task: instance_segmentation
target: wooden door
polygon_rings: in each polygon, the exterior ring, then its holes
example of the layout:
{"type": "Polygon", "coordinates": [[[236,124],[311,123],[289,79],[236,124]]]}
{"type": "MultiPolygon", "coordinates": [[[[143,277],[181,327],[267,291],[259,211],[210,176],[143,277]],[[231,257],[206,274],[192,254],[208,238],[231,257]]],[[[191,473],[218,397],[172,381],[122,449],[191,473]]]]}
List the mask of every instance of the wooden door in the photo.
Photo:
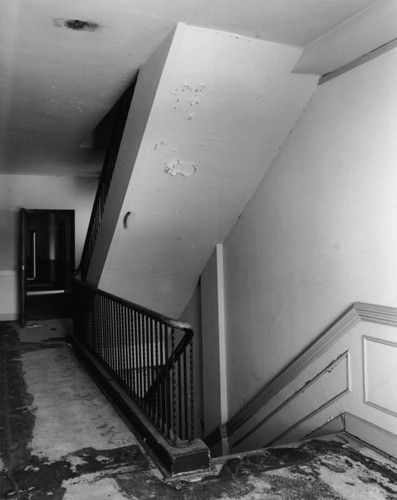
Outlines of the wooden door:
{"type": "Polygon", "coordinates": [[[74,210],[30,209],[21,209],[20,217],[19,274],[19,320],[22,327],[30,320],[64,318],[71,316],[71,286],[74,269],[74,210]]]}

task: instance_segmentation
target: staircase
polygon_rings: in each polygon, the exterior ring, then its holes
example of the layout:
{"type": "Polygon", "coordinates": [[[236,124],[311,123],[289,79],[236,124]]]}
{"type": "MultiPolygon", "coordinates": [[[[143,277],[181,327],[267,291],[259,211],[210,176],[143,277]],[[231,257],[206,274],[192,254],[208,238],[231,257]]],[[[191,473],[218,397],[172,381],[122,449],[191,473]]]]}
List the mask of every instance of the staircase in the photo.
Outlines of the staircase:
{"type": "Polygon", "coordinates": [[[397,463],[345,433],[211,459],[211,468],[205,471],[161,476],[124,424],[92,382],[65,344],[64,336],[71,326],[60,321],[50,319],[35,327],[19,328],[16,323],[0,323],[0,394],[4,404],[0,405],[0,498],[105,498],[161,498],[167,500],[192,498],[269,499],[391,499],[397,496],[397,463]]]}
{"type": "Polygon", "coordinates": [[[230,34],[180,24],[163,42],[141,69],[136,84],[127,90],[118,103],[116,124],[101,176],[80,266],[82,282],[74,283],[75,313],[74,345],[133,420],[156,450],[171,473],[208,467],[208,448],[196,439],[194,428],[197,417],[194,400],[192,328],[172,318],[179,318],[195,288],[201,272],[216,242],[224,239],[276,155],[315,88],[317,76],[290,74],[301,49],[251,39],[243,44],[230,34]],[[225,66],[222,79],[230,76],[228,85],[221,89],[219,69],[227,54],[236,58],[235,65],[225,66]],[[236,69],[248,64],[252,82],[242,87],[244,79],[235,78],[236,69]],[[235,114],[237,104],[246,111],[244,120],[235,114]],[[247,127],[253,128],[250,138],[244,137],[247,127]],[[264,152],[262,140],[265,136],[270,138],[264,152]],[[187,157],[194,152],[197,162],[187,157]]]}
{"type": "MultiPolygon", "coordinates": [[[[148,439],[160,455],[171,473],[209,468],[209,451],[202,442],[195,440],[195,416],[192,343],[193,332],[190,325],[177,321],[187,304],[215,245],[224,239],[236,221],[306,105],[317,82],[315,77],[290,74],[298,49],[250,40],[251,59],[228,34],[179,25],[141,69],[133,100],[129,93],[122,108],[121,126],[115,135],[100,184],[82,260],[82,276],[86,283],[75,282],[76,313],[74,343],[106,387],[144,433],[150,428],[148,439]],[[253,75],[252,86],[241,88],[242,82],[231,73],[227,88],[220,88],[218,67],[226,54],[236,56],[239,64],[252,64],[260,69],[246,72],[253,75]],[[255,94],[264,80],[273,84],[263,93],[255,94]],[[245,109],[244,117],[236,116],[236,109],[245,109]],[[264,148],[263,137],[273,138],[264,148]],[[257,131],[248,139],[246,129],[257,131]],[[211,59],[199,57],[203,50],[211,59]]],[[[392,455],[397,448],[396,401],[386,397],[394,390],[396,313],[395,309],[375,305],[355,303],[323,334],[230,419],[208,435],[204,440],[216,455],[221,441],[228,441],[231,452],[240,452],[342,431],[347,431],[392,455]]]]}
{"type": "Polygon", "coordinates": [[[115,107],[115,125],[104,163],[95,199],[79,268],[73,283],[74,313],[74,327],[70,340],[76,351],[92,373],[148,444],[162,468],[170,474],[209,468],[209,451],[203,442],[195,438],[195,419],[197,418],[194,401],[193,366],[193,331],[189,324],[169,318],[100,289],[85,282],[98,238],[116,163],[135,87],[135,81],[122,95],[115,107]]]}
{"type": "Polygon", "coordinates": [[[157,49],[141,68],[125,126],[103,215],[87,276],[88,282],[110,293],[170,317],[180,318],[194,291],[201,274],[216,244],[223,241],[236,222],[297,122],[317,86],[318,76],[293,74],[292,69],[301,52],[299,48],[252,39],[242,39],[227,33],[179,24],[157,49]]]}
{"type": "Polygon", "coordinates": [[[114,296],[76,279],[73,284],[74,310],[74,326],[70,341],[78,354],[87,365],[95,377],[149,446],[168,473],[175,474],[192,470],[200,470],[209,468],[209,450],[201,440],[195,438],[195,416],[193,370],[193,332],[189,324],[167,318],[147,309],[114,296]]]}
{"type": "Polygon", "coordinates": [[[232,452],[244,451],[306,439],[310,437],[345,431],[397,459],[396,379],[397,367],[396,348],[397,308],[356,302],[350,307],[319,336],[317,340],[299,355],[221,428],[216,429],[206,437],[205,441],[214,453],[219,448],[219,444],[226,435],[232,452]]]}

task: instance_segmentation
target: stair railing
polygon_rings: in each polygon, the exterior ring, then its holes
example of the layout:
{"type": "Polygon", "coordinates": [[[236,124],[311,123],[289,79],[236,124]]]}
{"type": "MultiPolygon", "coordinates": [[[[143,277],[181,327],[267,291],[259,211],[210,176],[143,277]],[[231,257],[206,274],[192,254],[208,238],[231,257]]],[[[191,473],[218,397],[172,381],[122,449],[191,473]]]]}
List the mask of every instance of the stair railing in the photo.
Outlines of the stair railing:
{"type": "Polygon", "coordinates": [[[81,279],[85,281],[101,223],[105,205],[122,138],[135,86],[135,82],[127,89],[116,104],[116,111],[115,122],[108,149],[106,153],[104,162],[88,227],[87,233],[82,253],[81,261],[78,269],[81,273],[81,279]]]}
{"type": "Polygon", "coordinates": [[[193,331],[189,324],[168,318],[74,279],[73,287],[74,305],[74,336],[95,355],[107,372],[111,375],[157,429],[173,446],[184,446],[194,438],[193,350],[193,331]]]}

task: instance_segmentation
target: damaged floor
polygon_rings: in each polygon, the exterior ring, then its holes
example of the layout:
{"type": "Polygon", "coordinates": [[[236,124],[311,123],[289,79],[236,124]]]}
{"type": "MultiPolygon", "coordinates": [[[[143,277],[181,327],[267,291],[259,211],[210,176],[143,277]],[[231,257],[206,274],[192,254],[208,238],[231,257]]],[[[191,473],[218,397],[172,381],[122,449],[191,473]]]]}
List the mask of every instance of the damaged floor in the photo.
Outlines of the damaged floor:
{"type": "Polygon", "coordinates": [[[13,499],[99,500],[106,499],[184,499],[348,499],[354,500],[397,499],[397,464],[346,435],[336,435],[317,440],[213,460],[213,471],[204,477],[165,479],[158,470],[122,420],[78,362],[65,342],[65,335],[72,324],[64,321],[48,320],[37,324],[32,322],[23,330],[14,323],[0,323],[0,499],[13,499]]]}

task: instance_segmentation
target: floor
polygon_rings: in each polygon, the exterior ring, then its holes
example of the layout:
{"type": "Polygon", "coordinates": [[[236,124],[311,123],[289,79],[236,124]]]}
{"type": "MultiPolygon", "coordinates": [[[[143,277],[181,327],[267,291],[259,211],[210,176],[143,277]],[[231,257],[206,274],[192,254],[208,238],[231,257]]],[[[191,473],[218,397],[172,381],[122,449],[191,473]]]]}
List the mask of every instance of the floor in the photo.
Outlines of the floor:
{"type": "Polygon", "coordinates": [[[397,464],[389,459],[346,435],[336,435],[321,439],[213,460],[212,471],[204,476],[164,478],[126,425],[81,366],[64,340],[71,325],[69,321],[55,320],[28,322],[27,328],[20,329],[16,323],[0,323],[0,499],[104,500],[145,499],[185,500],[198,499],[343,499],[354,500],[397,499],[397,464]]]}

